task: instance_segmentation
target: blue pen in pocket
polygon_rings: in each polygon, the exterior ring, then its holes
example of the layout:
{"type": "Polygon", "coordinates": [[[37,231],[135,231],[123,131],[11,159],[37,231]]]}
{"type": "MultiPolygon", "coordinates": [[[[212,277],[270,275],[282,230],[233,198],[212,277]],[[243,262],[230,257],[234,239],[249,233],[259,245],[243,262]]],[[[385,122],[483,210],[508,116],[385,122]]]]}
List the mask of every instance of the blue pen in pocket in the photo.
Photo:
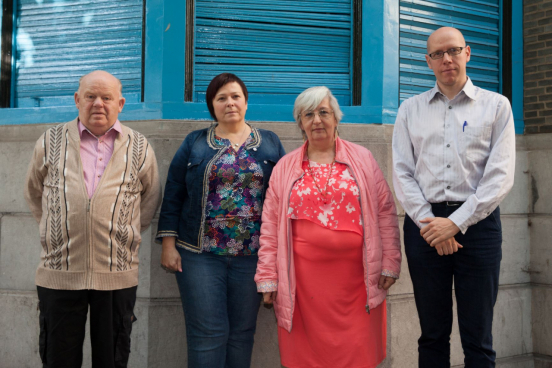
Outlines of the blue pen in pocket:
{"type": "Polygon", "coordinates": [[[463,125],[463,133],[465,129],[465,128],[468,124],[466,120],[463,125]]]}

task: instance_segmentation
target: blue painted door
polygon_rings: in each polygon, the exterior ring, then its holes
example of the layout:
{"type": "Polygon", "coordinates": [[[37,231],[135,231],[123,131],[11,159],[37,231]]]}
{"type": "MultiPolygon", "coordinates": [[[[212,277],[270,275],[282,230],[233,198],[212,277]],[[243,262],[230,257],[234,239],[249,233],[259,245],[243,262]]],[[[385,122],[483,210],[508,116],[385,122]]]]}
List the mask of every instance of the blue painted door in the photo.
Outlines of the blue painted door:
{"type": "Polygon", "coordinates": [[[352,7],[351,0],[312,0],[306,1],[284,0],[196,0],[195,7],[194,78],[193,76],[194,101],[204,101],[206,88],[213,77],[221,72],[232,72],[239,76],[248,88],[251,103],[282,104],[292,104],[299,93],[311,86],[324,85],[331,89],[342,105],[351,105],[351,62],[352,7]]]}
{"type": "Polygon", "coordinates": [[[425,60],[427,38],[436,29],[443,26],[451,26],[460,30],[471,48],[471,59],[467,66],[467,74],[477,86],[500,93],[501,67],[501,43],[500,0],[400,0],[400,102],[411,96],[431,89],[435,83],[433,72],[429,69],[425,60]]]}
{"type": "Polygon", "coordinates": [[[139,102],[141,97],[142,51],[142,0],[123,0],[119,1],[101,0],[16,0],[15,47],[15,101],[17,107],[34,107],[61,106],[74,104],[73,96],[78,86],[80,76],[97,69],[107,70],[123,82],[123,93],[128,102],[139,102]]]}

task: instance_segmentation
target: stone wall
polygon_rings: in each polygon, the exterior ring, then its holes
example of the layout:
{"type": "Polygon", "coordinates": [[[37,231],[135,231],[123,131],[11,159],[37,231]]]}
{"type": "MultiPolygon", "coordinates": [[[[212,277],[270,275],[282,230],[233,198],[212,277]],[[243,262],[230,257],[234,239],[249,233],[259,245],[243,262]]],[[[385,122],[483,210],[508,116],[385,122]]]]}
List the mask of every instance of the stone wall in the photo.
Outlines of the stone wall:
{"type": "Polygon", "coordinates": [[[524,111],[525,133],[552,133],[552,0],[524,0],[524,111]]]}
{"type": "MultiPolygon", "coordinates": [[[[518,136],[516,178],[515,187],[501,206],[504,239],[500,286],[493,329],[499,367],[552,368],[552,269],[549,264],[552,260],[552,185],[552,135],[518,136]]],[[[22,195],[24,178],[34,142],[49,125],[27,125],[23,126],[0,126],[0,342],[0,368],[38,367],[38,316],[34,274],[39,258],[39,242],[37,226],[29,212],[22,195]]],[[[186,366],[186,347],[184,323],[177,286],[173,276],[165,273],[159,266],[160,248],[152,239],[157,220],[144,235],[140,253],[140,280],[136,310],[137,320],[132,335],[132,350],[129,366],[133,368],[157,367],[168,368],[186,366]]],[[[388,357],[381,366],[391,368],[417,367],[417,339],[420,332],[407,265],[404,260],[400,282],[392,287],[388,300],[388,357]]],[[[156,153],[163,184],[172,157],[186,135],[193,130],[207,127],[209,123],[190,121],[146,121],[127,123],[148,137],[156,153]]],[[[392,126],[378,125],[343,124],[340,128],[341,137],[370,148],[387,178],[391,184],[391,146],[392,126]]],[[[272,309],[260,307],[252,367],[258,368],[280,368],[275,319],[272,309]]],[[[278,134],[288,152],[302,144],[301,136],[295,125],[290,123],[254,123],[259,127],[272,130],[278,134]]],[[[462,366],[463,359],[456,322],[452,338],[452,366],[462,366]]],[[[85,367],[90,367],[90,348],[85,341],[85,367]]]]}

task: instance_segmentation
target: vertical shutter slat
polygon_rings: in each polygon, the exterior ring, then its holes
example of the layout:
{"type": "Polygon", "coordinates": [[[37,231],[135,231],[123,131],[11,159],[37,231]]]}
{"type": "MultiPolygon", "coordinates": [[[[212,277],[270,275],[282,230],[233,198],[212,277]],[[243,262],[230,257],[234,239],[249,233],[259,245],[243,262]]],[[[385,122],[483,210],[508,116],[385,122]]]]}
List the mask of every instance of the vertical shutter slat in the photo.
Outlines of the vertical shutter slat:
{"type": "Polygon", "coordinates": [[[279,103],[292,104],[298,94],[307,88],[316,85],[326,85],[332,90],[342,105],[351,105],[351,65],[350,60],[352,27],[351,0],[330,1],[278,1],[260,0],[220,1],[196,0],[195,5],[194,73],[193,84],[195,101],[204,101],[206,88],[213,77],[222,72],[236,73],[248,87],[251,103],[279,103]]]}
{"type": "Polygon", "coordinates": [[[62,2],[47,0],[39,3],[35,0],[17,0],[17,10],[15,70],[16,107],[56,106],[73,104],[73,95],[78,86],[78,79],[83,75],[93,70],[100,69],[110,72],[122,81],[124,95],[128,102],[139,102],[141,94],[143,0],[135,0],[110,1],[104,0],[78,0],[62,2]]]}

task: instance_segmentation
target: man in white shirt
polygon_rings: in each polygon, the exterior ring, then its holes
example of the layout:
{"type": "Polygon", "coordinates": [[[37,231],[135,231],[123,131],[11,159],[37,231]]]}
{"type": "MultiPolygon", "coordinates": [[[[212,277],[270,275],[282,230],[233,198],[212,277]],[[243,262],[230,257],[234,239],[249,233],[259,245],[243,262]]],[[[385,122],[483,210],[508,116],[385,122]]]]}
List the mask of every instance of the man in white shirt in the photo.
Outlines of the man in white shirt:
{"type": "Polygon", "coordinates": [[[454,280],[459,326],[466,367],[495,367],[495,352],[492,348],[492,329],[493,309],[497,298],[502,238],[499,205],[513,185],[515,158],[515,131],[510,103],[504,96],[476,87],[466,73],[466,64],[470,61],[471,51],[459,30],[443,26],[428,37],[426,62],[437,78],[433,89],[408,99],[400,106],[393,135],[394,190],[405,211],[404,236],[405,247],[422,333],[419,341],[419,367],[450,367],[450,335],[452,327],[452,288],[454,280]]]}

